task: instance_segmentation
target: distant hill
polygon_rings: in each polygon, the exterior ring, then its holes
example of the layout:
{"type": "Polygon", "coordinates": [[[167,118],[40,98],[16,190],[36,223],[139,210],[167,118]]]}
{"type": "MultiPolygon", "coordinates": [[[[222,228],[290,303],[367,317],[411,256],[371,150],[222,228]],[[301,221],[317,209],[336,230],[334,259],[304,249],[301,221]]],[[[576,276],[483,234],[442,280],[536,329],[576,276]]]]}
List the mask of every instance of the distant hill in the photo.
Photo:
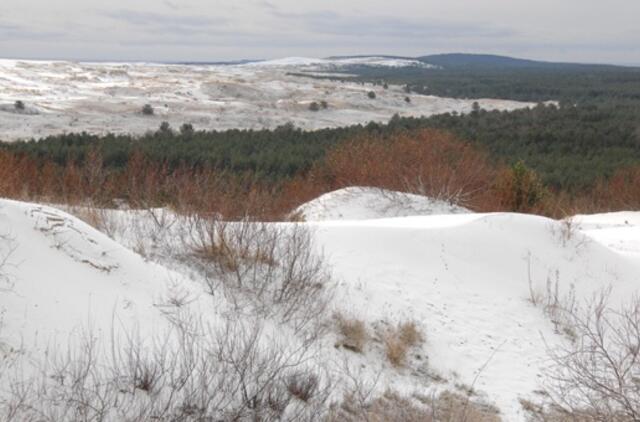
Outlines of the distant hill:
{"type": "Polygon", "coordinates": [[[582,71],[628,69],[638,69],[640,67],[622,66],[603,64],[574,63],[541,61],[497,55],[485,54],[448,53],[446,54],[439,54],[416,57],[389,55],[358,55],[334,56],[326,58],[326,60],[340,60],[374,58],[380,58],[392,60],[415,60],[438,67],[451,69],[488,70],[545,70],[582,71]]]}
{"type": "Polygon", "coordinates": [[[506,69],[526,69],[565,70],[572,69],[577,70],[591,68],[607,69],[608,68],[617,68],[621,66],[607,65],[567,63],[539,61],[495,55],[483,54],[475,54],[453,53],[451,54],[441,54],[418,57],[417,60],[430,64],[447,68],[464,68],[487,69],[495,68],[506,69]]]}

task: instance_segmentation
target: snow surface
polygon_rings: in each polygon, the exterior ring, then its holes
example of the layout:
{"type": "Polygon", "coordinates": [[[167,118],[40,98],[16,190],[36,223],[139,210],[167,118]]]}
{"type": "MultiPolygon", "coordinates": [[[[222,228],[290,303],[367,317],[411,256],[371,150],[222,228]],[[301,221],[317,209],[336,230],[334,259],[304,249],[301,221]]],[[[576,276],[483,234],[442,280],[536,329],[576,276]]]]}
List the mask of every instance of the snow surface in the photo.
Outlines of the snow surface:
{"type": "Polygon", "coordinates": [[[404,116],[425,116],[448,112],[469,113],[475,101],[484,109],[510,110],[536,106],[532,103],[490,99],[457,99],[411,94],[411,103],[405,102],[406,92],[399,86],[384,87],[311,78],[307,76],[348,72],[351,65],[403,67],[421,65],[410,60],[370,57],[347,59],[324,59],[288,58],[271,61],[232,65],[178,65],[143,63],[83,63],[51,61],[0,60],[0,125],[3,129],[2,140],[36,138],[67,132],[86,132],[100,134],[108,132],[141,134],[157,130],[162,121],[168,121],[175,129],[188,122],[198,129],[250,129],[273,128],[290,122],[306,130],[388,121],[395,113],[404,116]],[[315,112],[309,110],[309,103],[327,101],[329,108],[315,112]],[[151,104],[155,110],[155,116],[145,116],[140,112],[145,104],[151,104]],[[14,103],[20,99],[26,106],[24,111],[15,110],[14,103]],[[366,96],[372,89],[378,97],[373,101],[366,96]]]}
{"type": "Polygon", "coordinates": [[[579,229],[590,237],[611,248],[619,252],[635,255],[640,254],[640,212],[618,212],[614,213],[589,215],[580,215],[573,218],[575,224],[579,229]]]}
{"type": "MultiPolygon", "coordinates": [[[[543,290],[550,278],[559,280],[561,295],[573,290],[579,301],[610,285],[614,301],[627,299],[640,288],[640,245],[637,241],[640,213],[622,213],[575,217],[579,222],[567,237],[564,223],[536,216],[504,213],[474,214],[424,198],[409,196],[407,211],[388,209],[389,193],[359,188],[330,193],[302,207],[317,240],[329,260],[339,287],[335,306],[372,323],[415,320],[424,331],[427,339],[420,352],[428,357],[428,370],[447,379],[449,384],[469,384],[500,408],[505,421],[525,420],[518,399],[533,398],[543,382],[543,369],[548,362],[546,348],[566,341],[540,309],[529,302],[529,276],[535,290],[543,290]]],[[[148,211],[108,210],[114,241],[66,213],[45,206],[2,200],[0,204],[0,233],[10,233],[17,247],[10,258],[11,287],[1,295],[0,308],[4,308],[0,350],[21,350],[24,355],[34,357],[54,340],[65,341],[65,336],[88,324],[105,331],[116,315],[119,324],[137,324],[149,332],[162,323],[162,295],[173,285],[202,296],[201,281],[176,267],[160,245],[173,249],[181,218],[165,210],[155,210],[171,229],[148,231],[154,225],[148,211]],[[148,261],[127,248],[147,251],[148,261]]],[[[317,359],[331,360],[340,355],[359,363],[374,377],[382,367],[381,388],[427,391],[430,387],[423,368],[401,372],[384,365],[383,357],[368,350],[363,356],[335,348],[329,342],[317,359]]]]}
{"type": "Polygon", "coordinates": [[[392,58],[377,56],[367,56],[363,57],[343,57],[324,59],[301,57],[294,57],[254,62],[246,64],[245,66],[260,67],[270,66],[283,67],[291,66],[300,67],[314,67],[314,70],[324,70],[327,68],[336,68],[356,65],[376,67],[411,67],[434,68],[435,66],[411,59],[392,58]]]}
{"type": "Polygon", "coordinates": [[[322,65],[331,63],[327,60],[317,58],[299,57],[289,57],[285,58],[270,60],[260,61],[248,63],[244,66],[253,67],[278,66],[301,66],[322,65]]]}

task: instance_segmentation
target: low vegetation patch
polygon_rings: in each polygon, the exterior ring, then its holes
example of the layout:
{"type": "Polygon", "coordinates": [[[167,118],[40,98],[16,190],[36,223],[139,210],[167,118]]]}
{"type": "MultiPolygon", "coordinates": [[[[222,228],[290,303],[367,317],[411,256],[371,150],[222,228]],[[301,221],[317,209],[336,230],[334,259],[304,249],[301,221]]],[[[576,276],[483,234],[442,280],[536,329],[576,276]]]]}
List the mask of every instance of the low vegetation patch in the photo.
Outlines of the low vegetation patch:
{"type": "Polygon", "coordinates": [[[379,397],[369,398],[364,398],[356,392],[350,392],[344,397],[342,402],[332,408],[328,418],[328,422],[395,422],[399,421],[414,422],[501,422],[499,410],[493,406],[471,401],[466,397],[450,392],[444,392],[437,396],[430,397],[418,396],[404,396],[397,392],[389,390],[379,397]]]}
{"type": "Polygon", "coordinates": [[[297,372],[287,378],[287,389],[291,395],[304,402],[309,402],[318,391],[320,382],[318,376],[309,372],[297,372]]]}
{"type": "Polygon", "coordinates": [[[447,391],[439,395],[433,406],[434,412],[434,421],[489,422],[499,422],[502,420],[498,409],[492,405],[476,402],[465,396],[447,391]]]}
{"type": "Polygon", "coordinates": [[[401,367],[405,365],[409,351],[423,341],[423,335],[419,330],[415,322],[405,322],[389,329],[383,335],[383,339],[386,357],[391,364],[396,367],[401,367]]]}
{"type": "Polygon", "coordinates": [[[223,292],[239,312],[248,308],[263,316],[274,316],[282,322],[291,324],[297,331],[309,330],[317,336],[317,331],[322,329],[322,319],[332,297],[333,285],[324,257],[315,248],[311,230],[299,223],[283,226],[247,220],[236,222],[223,221],[216,218],[194,215],[190,219],[188,232],[183,240],[186,247],[192,249],[207,279],[209,292],[213,295],[223,292]]]}
{"type": "Polygon", "coordinates": [[[341,314],[336,314],[335,319],[340,337],[339,343],[337,345],[357,353],[362,353],[369,338],[369,334],[365,324],[362,320],[355,318],[345,316],[341,314]]]}
{"type": "Polygon", "coordinates": [[[420,402],[404,397],[397,393],[392,391],[387,391],[381,396],[371,400],[361,401],[355,393],[350,393],[345,396],[340,404],[333,407],[329,416],[328,422],[363,422],[367,421],[378,422],[393,422],[397,421],[416,422],[429,422],[434,421],[431,410],[426,406],[422,406],[420,402]]]}
{"type": "Polygon", "coordinates": [[[131,333],[125,333],[124,339],[114,338],[111,345],[102,344],[93,336],[67,354],[53,349],[46,355],[47,363],[40,368],[32,368],[28,377],[22,373],[16,375],[0,374],[3,380],[11,383],[12,388],[0,397],[0,419],[21,421],[40,420],[67,422],[85,420],[128,421],[158,421],[259,420],[324,421],[330,389],[327,383],[307,372],[304,364],[312,352],[305,345],[294,353],[270,342],[257,323],[249,325],[229,321],[219,329],[212,329],[184,320],[175,327],[178,331],[169,333],[153,347],[144,344],[131,333]]]}
{"type": "Polygon", "coordinates": [[[583,306],[565,310],[567,322],[575,336],[572,342],[549,351],[554,364],[547,374],[549,379],[547,391],[552,404],[567,414],[583,417],[587,415],[593,420],[620,421],[633,421],[640,418],[640,392],[637,387],[636,375],[640,369],[640,302],[636,299],[619,308],[610,307],[609,292],[605,291],[583,306]]]}
{"type": "Polygon", "coordinates": [[[154,115],[155,111],[153,107],[149,104],[145,104],[142,108],[142,114],[146,116],[150,116],[154,115]]]}

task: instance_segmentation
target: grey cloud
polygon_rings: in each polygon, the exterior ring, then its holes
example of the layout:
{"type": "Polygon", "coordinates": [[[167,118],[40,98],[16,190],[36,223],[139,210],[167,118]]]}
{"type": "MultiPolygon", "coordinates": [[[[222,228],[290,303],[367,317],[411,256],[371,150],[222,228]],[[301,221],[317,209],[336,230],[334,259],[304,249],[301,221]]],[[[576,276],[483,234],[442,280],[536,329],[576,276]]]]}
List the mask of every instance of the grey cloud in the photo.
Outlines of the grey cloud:
{"type": "Polygon", "coordinates": [[[125,9],[113,11],[105,11],[98,13],[102,16],[134,26],[138,27],[144,30],[157,31],[170,31],[191,33],[205,31],[212,27],[225,24],[229,21],[224,18],[212,18],[201,16],[170,14],[164,14],[153,12],[143,12],[125,9]]]}
{"type": "Polygon", "coordinates": [[[27,41],[37,41],[43,39],[56,39],[63,38],[65,34],[59,31],[52,31],[40,30],[10,23],[0,23],[0,38],[5,39],[27,41]]]}
{"type": "Polygon", "coordinates": [[[345,16],[329,11],[314,12],[294,14],[281,11],[274,7],[271,12],[274,16],[294,22],[300,22],[316,33],[340,36],[359,36],[394,38],[464,38],[475,37],[494,38],[511,37],[518,34],[514,29],[478,24],[462,24],[443,22],[427,19],[420,21],[403,18],[376,16],[345,16]]]}
{"type": "Polygon", "coordinates": [[[176,11],[181,9],[181,7],[177,4],[169,0],[163,0],[163,4],[169,8],[176,11]]]}
{"type": "Polygon", "coordinates": [[[279,12],[279,8],[269,1],[267,0],[263,0],[258,3],[262,8],[263,8],[269,11],[271,11],[277,13],[279,12]]]}

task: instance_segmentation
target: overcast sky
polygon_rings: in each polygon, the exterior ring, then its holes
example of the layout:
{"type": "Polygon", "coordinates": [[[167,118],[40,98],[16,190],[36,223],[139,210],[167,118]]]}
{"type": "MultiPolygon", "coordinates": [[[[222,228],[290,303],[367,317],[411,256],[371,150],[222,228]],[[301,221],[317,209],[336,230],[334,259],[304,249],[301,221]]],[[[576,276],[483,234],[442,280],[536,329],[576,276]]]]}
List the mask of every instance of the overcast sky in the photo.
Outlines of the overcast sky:
{"type": "Polygon", "coordinates": [[[0,2],[0,57],[93,60],[207,61],[294,56],[320,57],[350,54],[389,54],[413,56],[446,52],[467,52],[503,54],[520,57],[564,61],[640,64],[640,0],[279,0],[18,0],[0,2]]]}

